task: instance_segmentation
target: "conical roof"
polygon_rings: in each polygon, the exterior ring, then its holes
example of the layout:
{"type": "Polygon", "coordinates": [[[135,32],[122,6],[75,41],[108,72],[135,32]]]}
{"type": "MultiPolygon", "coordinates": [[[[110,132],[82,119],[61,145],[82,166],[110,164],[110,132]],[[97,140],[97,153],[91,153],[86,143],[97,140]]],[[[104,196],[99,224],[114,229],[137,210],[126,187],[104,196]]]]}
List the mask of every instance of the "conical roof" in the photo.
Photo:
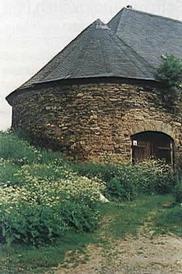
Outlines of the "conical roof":
{"type": "Polygon", "coordinates": [[[107,77],[114,76],[130,78],[148,79],[152,79],[153,75],[151,69],[145,61],[130,47],[120,38],[116,36],[112,30],[105,24],[98,19],[87,28],[61,52],[57,55],[41,70],[20,88],[25,88],[33,84],[64,79],[86,78],[95,77],[107,77]]]}
{"type": "MultiPolygon", "coordinates": [[[[101,77],[120,77],[132,79],[155,80],[154,73],[156,68],[160,62],[160,56],[167,53],[182,58],[182,22],[175,20],[130,9],[125,8],[112,18],[110,22],[106,25],[99,19],[95,21],[82,32],[35,75],[18,89],[19,90],[27,88],[34,84],[44,83],[53,81],[69,79],[77,79],[101,77]]],[[[10,95],[6,98],[9,102],[10,95]]]]}

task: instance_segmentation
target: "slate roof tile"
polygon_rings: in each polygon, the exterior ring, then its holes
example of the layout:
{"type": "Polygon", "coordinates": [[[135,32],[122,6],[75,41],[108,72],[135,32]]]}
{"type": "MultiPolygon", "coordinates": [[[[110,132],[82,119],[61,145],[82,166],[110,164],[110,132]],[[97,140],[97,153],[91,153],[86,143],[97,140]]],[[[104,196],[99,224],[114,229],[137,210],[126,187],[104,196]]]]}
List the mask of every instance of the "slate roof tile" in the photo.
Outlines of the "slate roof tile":
{"type": "Polygon", "coordinates": [[[60,80],[65,79],[75,79],[99,77],[121,77],[135,79],[154,80],[154,73],[155,69],[160,63],[160,56],[167,53],[176,55],[178,57],[182,58],[182,22],[175,20],[130,9],[124,8],[118,14],[114,16],[108,24],[104,24],[99,18],[83,31],[69,44],[36,74],[18,89],[23,89],[29,87],[33,84],[60,80]]]}
{"type": "Polygon", "coordinates": [[[154,67],[158,66],[161,60],[160,58],[162,54],[172,54],[177,57],[182,58],[182,22],[180,21],[161,16],[148,13],[131,9],[124,8],[115,16],[111,20],[107,25],[112,28],[115,34],[119,36],[141,56],[154,67]]]}

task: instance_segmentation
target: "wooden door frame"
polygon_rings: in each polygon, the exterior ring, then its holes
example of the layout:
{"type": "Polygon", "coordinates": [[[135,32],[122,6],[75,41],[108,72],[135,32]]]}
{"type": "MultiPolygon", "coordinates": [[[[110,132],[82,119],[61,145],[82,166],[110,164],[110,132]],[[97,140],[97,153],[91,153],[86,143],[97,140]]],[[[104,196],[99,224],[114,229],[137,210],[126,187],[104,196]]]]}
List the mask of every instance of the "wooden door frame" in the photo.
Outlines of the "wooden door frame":
{"type": "Polygon", "coordinates": [[[156,136],[160,137],[160,134],[162,138],[166,137],[168,139],[165,139],[169,142],[170,158],[170,165],[174,167],[175,161],[175,143],[173,138],[167,134],[159,131],[143,131],[135,134],[131,135],[131,160],[134,165],[136,162],[136,160],[134,154],[134,147],[138,146],[136,145],[135,144],[134,146],[133,141],[137,140],[138,142],[137,137],[141,137],[144,134],[149,134],[149,136],[153,134],[155,136],[156,133],[156,136]]]}

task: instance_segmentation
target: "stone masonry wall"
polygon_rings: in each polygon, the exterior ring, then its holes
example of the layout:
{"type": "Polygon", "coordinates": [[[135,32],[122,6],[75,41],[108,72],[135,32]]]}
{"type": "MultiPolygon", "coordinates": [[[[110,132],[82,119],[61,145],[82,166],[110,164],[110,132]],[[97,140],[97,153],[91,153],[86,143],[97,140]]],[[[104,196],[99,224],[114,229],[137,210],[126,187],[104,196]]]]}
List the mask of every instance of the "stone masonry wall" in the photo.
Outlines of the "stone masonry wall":
{"type": "Polygon", "coordinates": [[[163,107],[160,101],[155,89],[149,86],[120,83],[89,83],[91,84],[57,85],[51,86],[45,85],[41,87],[24,92],[13,99],[13,116],[12,127],[16,129],[20,128],[32,135],[37,142],[60,150],[67,155],[75,159],[86,160],[100,160],[107,157],[117,161],[131,161],[131,135],[144,131],[159,131],[167,134],[174,138],[176,153],[182,152],[182,129],[181,125],[182,121],[180,117],[170,113],[163,107]]]}

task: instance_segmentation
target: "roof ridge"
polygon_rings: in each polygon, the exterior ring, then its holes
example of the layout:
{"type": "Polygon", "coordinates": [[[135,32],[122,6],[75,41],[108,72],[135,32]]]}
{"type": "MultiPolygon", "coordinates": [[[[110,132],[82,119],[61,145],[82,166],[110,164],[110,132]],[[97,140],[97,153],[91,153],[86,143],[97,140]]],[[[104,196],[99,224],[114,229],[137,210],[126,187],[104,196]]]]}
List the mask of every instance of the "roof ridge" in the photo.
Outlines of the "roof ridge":
{"type": "MultiPolygon", "coordinates": [[[[145,65],[149,66],[151,70],[156,69],[148,62],[147,61],[144,57],[143,57],[129,45],[116,33],[118,32],[115,32],[111,27],[110,30],[113,36],[115,37],[119,40],[134,53],[136,57],[141,59],[141,61],[145,63],[145,65]]],[[[122,10],[126,9],[127,8],[123,8],[122,10]]]]}
{"type": "Polygon", "coordinates": [[[131,8],[130,9],[125,7],[121,9],[120,12],[122,12],[122,10],[125,10],[139,13],[148,15],[154,17],[158,17],[162,19],[169,20],[180,23],[182,24],[182,20],[180,20],[172,18],[169,17],[156,14],[155,14],[148,12],[143,11],[131,8]]]}
{"type": "MultiPolygon", "coordinates": [[[[120,13],[119,22],[116,29],[116,34],[117,32],[121,22],[121,18],[124,13],[126,9],[124,8],[120,10],[120,13]]],[[[109,23],[108,22],[108,24],[109,24],[109,23]]]]}
{"type": "MultiPolygon", "coordinates": [[[[87,54],[87,51],[84,51],[84,47],[82,44],[81,50],[81,54],[84,61],[86,59],[84,58],[87,54]]],[[[95,24],[97,29],[97,24],[99,24],[104,23],[99,19],[95,20],[90,26],[90,27],[95,24]]],[[[81,64],[77,65],[76,71],[79,72],[81,71],[81,69],[80,65],[81,64]]],[[[90,39],[90,37],[87,37],[87,41],[91,40],[90,39]]],[[[81,58],[79,58],[79,64],[81,62],[81,58]]],[[[73,72],[73,68],[71,72],[72,74],[73,72]]],[[[74,71],[75,73],[75,70],[74,71]]]]}
{"type": "Polygon", "coordinates": [[[147,63],[147,60],[143,57],[129,45],[120,37],[116,34],[114,34],[120,41],[121,39],[121,42],[125,44],[128,48],[131,48],[129,49],[133,51],[133,53],[135,53],[139,58],[140,56],[140,60],[141,58],[143,62],[144,60],[145,64],[147,64],[147,67],[148,65],[151,69],[155,69],[154,68],[148,61],[147,63]]]}
{"type": "MultiPolygon", "coordinates": [[[[86,31],[92,32],[96,30],[102,30],[100,31],[106,30],[110,30],[110,28],[103,22],[99,19],[99,18],[95,20],[87,27],[74,39],[68,44],[68,46],[78,38],[86,31]],[[94,27],[94,29],[91,28],[94,27]]],[[[79,64],[76,69],[75,71],[75,68],[70,71],[70,75],[67,76],[68,78],[74,74],[76,70],[76,72],[80,72],[81,70],[81,68],[79,64]]],[[[82,53],[81,54],[83,60],[85,59],[84,57],[88,54],[86,53],[88,52],[84,51],[84,45],[81,45],[80,49],[82,53]]],[[[70,53],[68,51],[64,58],[62,62],[62,66],[64,64],[64,60],[66,60],[67,56],[69,56],[70,53]]],[[[58,67],[59,69],[60,64],[58,63],[55,68],[55,71],[58,67]]],[[[88,43],[90,39],[90,38],[88,35],[87,40],[88,43]]],[[[63,50],[58,53],[58,55],[62,53],[66,47],[63,50]]],[[[48,74],[45,78],[45,79],[50,76],[49,72],[48,74]]],[[[79,58],[77,59],[81,61],[81,58],[79,58]]],[[[36,85],[36,80],[35,83],[36,85]]]]}
{"type": "Polygon", "coordinates": [[[117,21],[117,27],[114,29],[112,30],[115,32],[117,32],[119,25],[120,19],[122,15],[124,10],[126,9],[124,8],[123,8],[113,16],[107,23],[108,27],[110,23],[114,18],[117,18],[117,15],[119,17],[117,21]]]}
{"type": "MultiPolygon", "coordinates": [[[[136,59],[138,59],[139,62],[141,62],[146,65],[148,69],[148,67],[150,68],[149,71],[147,69],[148,72],[152,72],[153,74],[153,71],[150,71],[152,68],[152,70],[155,68],[144,59],[146,58],[144,58],[130,46],[121,38],[116,34],[114,33],[112,34],[119,40],[127,47],[132,51],[136,59]]],[[[143,73],[145,74],[145,70],[146,72],[145,68],[143,71],[131,58],[131,62],[133,62],[138,69],[143,73]]],[[[121,47],[121,46],[119,43],[118,45],[121,47]]],[[[123,48],[122,50],[124,51],[123,48]]]]}

